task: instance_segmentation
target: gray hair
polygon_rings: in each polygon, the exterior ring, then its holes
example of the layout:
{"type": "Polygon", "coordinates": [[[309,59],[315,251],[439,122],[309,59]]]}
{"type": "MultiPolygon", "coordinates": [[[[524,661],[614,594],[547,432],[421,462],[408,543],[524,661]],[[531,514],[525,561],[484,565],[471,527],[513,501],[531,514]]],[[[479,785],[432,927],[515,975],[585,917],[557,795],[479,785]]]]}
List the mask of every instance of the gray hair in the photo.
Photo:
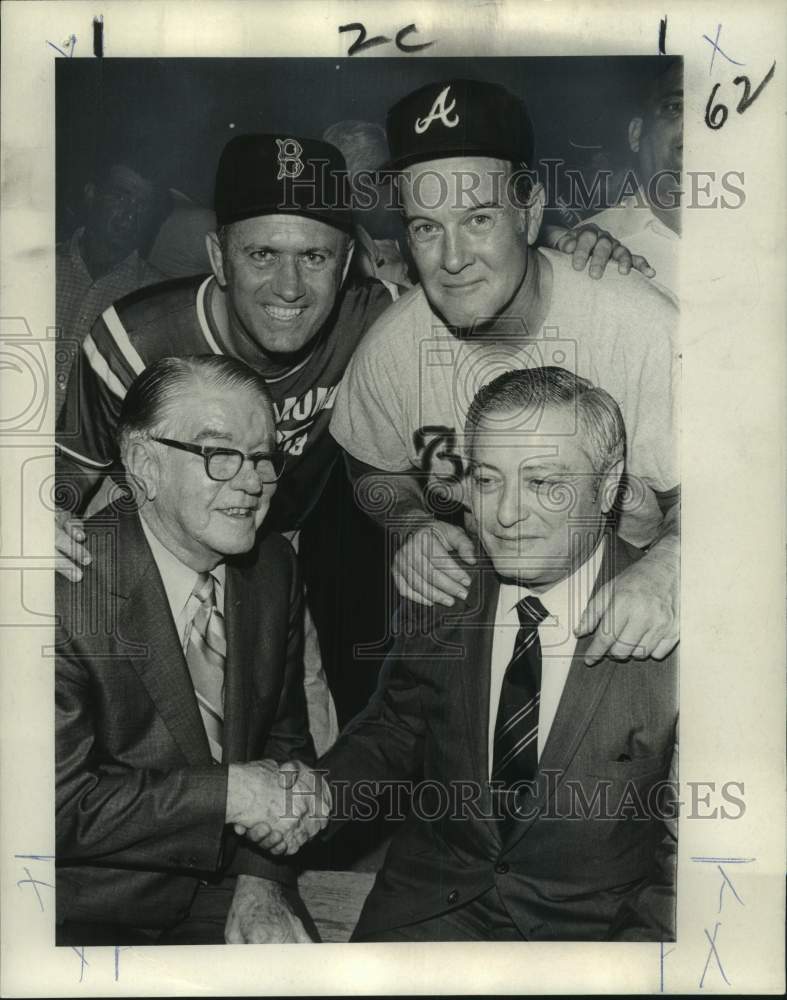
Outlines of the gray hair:
{"type": "Polygon", "coordinates": [[[322,136],[323,140],[337,147],[342,153],[346,161],[349,173],[353,175],[362,171],[376,171],[388,157],[388,145],[385,131],[381,125],[371,122],[355,120],[344,120],[335,123],[326,128],[322,136]]]}
{"type": "Polygon", "coordinates": [[[165,422],[170,415],[178,395],[193,392],[196,383],[226,389],[228,393],[242,389],[247,389],[256,392],[274,420],[273,405],[265,380],[257,371],[238,359],[222,355],[209,354],[180,357],[163,357],[148,367],[132,382],[122,403],[118,424],[118,438],[121,454],[124,454],[129,441],[136,438],[145,438],[161,434],[165,422]]]}
{"type": "Polygon", "coordinates": [[[547,366],[513,371],[502,374],[478,391],[469,408],[465,425],[465,436],[469,445],[481,420],[487,414],[515,411],[540,413],[547,406],[570,406],[574,408],[591,449],[590,457],[595,471],[602,474],[625,457],[625,426],[619,407],[611,395],[588,380],[557,366],[547,366]]]}

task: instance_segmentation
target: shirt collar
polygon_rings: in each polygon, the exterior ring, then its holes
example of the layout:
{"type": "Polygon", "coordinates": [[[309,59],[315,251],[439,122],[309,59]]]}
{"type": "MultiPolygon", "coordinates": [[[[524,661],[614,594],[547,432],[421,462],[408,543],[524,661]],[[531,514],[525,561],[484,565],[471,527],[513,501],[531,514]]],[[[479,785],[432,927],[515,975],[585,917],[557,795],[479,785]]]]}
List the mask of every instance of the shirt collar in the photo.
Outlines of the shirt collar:
{"type": "Polygon", "coordinates": [[[557,581],[545,591],[537,594],[528,588],[519,584],[501,583],[500,588],[499,606],[506,617],[517,618],[516,606],[524,597],[531,596],[537,597],[552,618],[565,629],[572,629],[579,621],[590,599],[601,565],[606,546],[606,535],[602,534],[601,538],[593,552],[572,574],[557,581]]]}
{"type": "MultiPolygon", "coordinates": [[[[186,565],[163,545],[145,522],[144,516],[140,514],[142,528],[161,576],[173,618],[177,622],[184,611],[200,574],[186,565]]],[[[210,572],[221,592],[225,586],[226,568],[225,563],[220,563],[210,572]]],[[[217,605],[221,603],[217,593],[217,605]]]]}
{"type": "Polygon", "coordinates": [[[360,225],[355,225],[355,236],[358,241],[375,265],[380,263],[379,255],[376,243],[365,228],[360,225]]]}
{"type": "Polygon", "coordinates": [[[81,251],[80,250],[81,240],[85,232],[85,227],[79,227],[73,234],[68,243],[68,251],[70,255],[77,258],[84,263],[82,259],[81,251]]]}
{"type": "Polygon", "coordinates": [[[671,229],[659,220],[648,203],[645,193],[640,189],[637,194],[628,195],[622,199],[619,206],[620,222],[616,221],[614,234],[616,238],[629,237],[647,229],[673,240],[678,240],[679,236],[671,229]]]}
{"type": "MultiPolygon", "coordinates": [[[[81,242],[85,232],[85,227],[79,227],[73,234],[68,243],[68,254],[85,272],[89,276],[89,272],[81,252],[81,242]]],[[[135,249],[109,272],[98,279],[96,283],[104,280],[110,276],[114,278],[125,271],[136,267],[140,259],[138,251],[135,249]]]]}

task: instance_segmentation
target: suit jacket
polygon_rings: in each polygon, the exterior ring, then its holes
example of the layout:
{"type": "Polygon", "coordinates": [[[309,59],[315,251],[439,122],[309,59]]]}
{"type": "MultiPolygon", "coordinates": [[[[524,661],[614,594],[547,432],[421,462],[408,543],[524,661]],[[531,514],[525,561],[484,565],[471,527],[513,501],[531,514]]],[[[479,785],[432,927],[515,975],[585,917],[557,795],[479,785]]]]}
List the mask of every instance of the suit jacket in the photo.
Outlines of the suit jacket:
{"type": "Polygon", "coordinates": [[[108,508],[84,523],[92,561],[79,585],[56,579],[56,760],[57,920],[104,921],[152,928],[169,926],[186,915],[201,878],[242,872],[293,884],[292,866],[254,849],[225,827],[228,764],[267,757],[314,759],[304,700],[300,592],[293,549],[280,535],[261,533],[252,552],[227,561],[224,614],[227,637],[223,765],[213,762],[184,655],[160,576],[136,513],[108,508]]]}
{"type": "MultiPolygon", "coordinates": [[[[670,939],[673,933],[675,839],[658,816],[657,785],[667,780],[676,737],[677,665],[674,655],[662,661],[602,661],[590,668],[582,660],[590,639],[579,640],[558,709],[539,763],[539,791],[524,799],[524,816],[504,838],[488,783],[488,734],[491,649],[499,584],[491,567],[474,571],[467,599],[451,608],[424,609],[405,602],[398,625],[398,633],[373,699],[319,764],[329,771],[336,812],[335,829],[342,819],[369,814],[370,783],[415,778],[413,804],[391,847],[362,912],[355,936],[421,921],[467,903],[495,885],[523,936],[531,940],[670,939]]],[[[607,548],[596,587],[613,577],[638,557],[637,551],[613,538],[607,548]]]]}

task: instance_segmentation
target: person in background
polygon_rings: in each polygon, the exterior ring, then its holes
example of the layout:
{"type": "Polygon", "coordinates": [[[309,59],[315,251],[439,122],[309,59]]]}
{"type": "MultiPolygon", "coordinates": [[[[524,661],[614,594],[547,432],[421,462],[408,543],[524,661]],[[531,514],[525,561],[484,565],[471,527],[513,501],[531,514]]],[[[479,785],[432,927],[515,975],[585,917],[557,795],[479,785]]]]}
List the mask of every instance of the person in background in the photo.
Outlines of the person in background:
{"type": "Polygon", "coordinates": [[[162,281],[165,276],[140,255],[140,251],[167,210],[167,199],[147,167],[138,163],[129,155],[107,153],[97,167],[94,178],[84,186],[85,223],[56,248],[56,324],[60,341],[56,357],[56,408],[60,411],[72,365],[84,340],[98,316],[113,302],[136,289],[162,281]]]}
{"type": "Polygon", "coordinates": [[[215,212],[196,203],[184,193],[174,188],[169,188],[172,209],[161,225],[148,255],[148,261],[167,277],[183,277],[209,273],[211,267],[206,245],[206,236],[217,229],[215,212]]]}
{"type": "Polygon", "coordinates": [[[607,209],[586,220],[611,231],[634,253],[645,255],[656,270],[655,281],[677,298],[678,294],[678,263],[681,229],[681,182],[683,139],[683,68],[681,59],[659,59],[659,72],[643,89],[637,112],[628,122],[628,143],[635,160],[634,170],[639,186],[636,192],[625,196],[619,205],[607,209]]]}
{"type": "Polygon", "coordinates": [[[384,128],[377,123],[354,120],[344,120],[332,124],[323,132],[323,139],[339,148],[344,155],[353,192],[353,215],[358,246],[356,265],[358,273],[390,282],[401,291],[413,284],[399,241],[404,231],[396,208],[386,207],[390,200],[386,186],[378,181],[376,174],[388,159],[388,148],[384,128]]]}

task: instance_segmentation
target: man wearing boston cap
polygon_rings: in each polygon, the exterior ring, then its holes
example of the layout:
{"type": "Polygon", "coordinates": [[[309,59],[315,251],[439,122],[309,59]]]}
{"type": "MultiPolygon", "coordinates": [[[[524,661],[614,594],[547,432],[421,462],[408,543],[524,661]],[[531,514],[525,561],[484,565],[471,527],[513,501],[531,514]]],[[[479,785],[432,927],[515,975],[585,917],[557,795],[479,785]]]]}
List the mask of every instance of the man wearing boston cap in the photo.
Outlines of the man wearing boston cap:
{"type": "Polygon", "coordinates": [[[465,598],[470,580],[465,568],[477,561],[473,525],[446,519],[446,512],[460,515],[462,459],[461,429],[475,392],[503,371],[553,365],[569,369],[606,390],[619,405],[626,423],[628,488],[621,493],[619,531],[624,539],[649,551],[604,590],[573,626],[578,636],[593,634],[584,659],[590,664],[604,657],[664,658],[678,641],[679,482],[674,438],[676,306],[656,287],[636,273],[625,278],[613,273],[600,282],[584,282],[564,255],[535,247],[544,208],[544,192],[529,169],[535,167],[533,130],[524,102],[498,85],[472,80],[449,80],[428,85],[400,100],[388,114],[387,132],[409,243],[421,282],[389,308],[365,338],[348,368],[334,407],[331,432],[346,451],[359,496],[390,496],[386,510],[369,512],[400,534],[392,569],[400,595],[418,603],[450,605],[465,598]]]}
{"type": "MultiPolygon", "coordinates": [[[[216,177],[215,202],[218,230],[207,237],[213,274],[154,286],[117,302],[100,316],[86,340],[79,364],[69,384],[57,431],[57,475],[59,487],[76,500],[71,511],[81,516],[102,478],[117,467],[113,433],[125,392],[136,374],[166,355],[226,354],[244,360],[264,376],[276,410],[278,447],[288,455],[287,467],[268,518],[276,531],[296,532],[318,499],[338,450],[327,431],[330,412],[342,374],[360,338],[393,297],[382,282],[347,283],[343,280],[351,252],[351,215],[343,180],[346,170],[343,157],[333,145],[301,137],[256,134],[235,137],[223,150],[216,177]]],[[[307,628],[306,689],[311,729],[317,748],[327,749],[337,733],[336,715],[319,658],[313,628],[307,628]]],[[[81,527],[62,515],[58,549],[77,564],[82,564],[81,527]]],[[[79,571],[69,563],[64,569],[75,577],[79,571]]]]}

